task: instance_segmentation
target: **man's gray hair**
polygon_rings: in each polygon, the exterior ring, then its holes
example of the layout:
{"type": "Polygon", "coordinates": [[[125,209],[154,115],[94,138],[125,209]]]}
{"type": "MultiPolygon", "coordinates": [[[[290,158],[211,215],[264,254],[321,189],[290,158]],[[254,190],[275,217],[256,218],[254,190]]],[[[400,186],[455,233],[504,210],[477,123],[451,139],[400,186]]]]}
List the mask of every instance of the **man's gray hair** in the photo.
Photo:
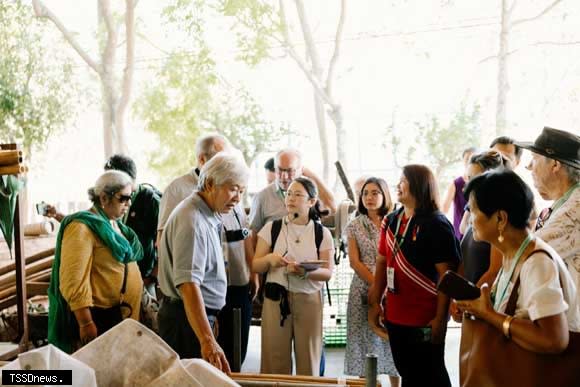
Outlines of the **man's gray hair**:
{"type": "Polygon", "coordinates": [[[279,164],[279,160],[281,155],[286,153],[295,155],[297,157],[298,161],[298,167],[302,167],[302,156],[299,150],[298,150],[294,148],[287,148],[281,150],[276,154],[274,158],[275,162],[275,166],[276,168],[279,164]]]}
{"type": "Polygon", "coordinates": [[[580,169],[578,169],[569,165],[562,163],[561,164],[564,168],[568,177],[569,182],[573,185],[579,182],[580,182],[580,169]]]}
{"type": "Polygon", "coordinates": [[[195,150],[197,159],[203,155],[205,158],[206,162],[208,161],[217,154],[219,150],[215,146],[216,142],[221,140],[225,145],[225,151],[230,145],[229,141],[223,136],[219,134],[214,133],[205,135],[197,140],[195,150]]]}
{"type": "Polygon", "coordinates": [[[100,205],[100,195],[103,193],[112,196],[127,186],[133,184],[133,180],[127,173],[116,170],[109,170],[102,174],[95,183],[94,187],[90,188],[88,191],[89,198],[93,204],[100,205]]]}
{"type": "Polygon", "coordinates": [[[226,184],[232,184],[246,187],[249,177],[250,171],[245,162],[242,158],[232,153],[226,152],[220,152],[210,159],[201,169],[198,184],[198,190],[204,192],[207,188],[209,182],[216,186],[220,186],[226,184]]]}

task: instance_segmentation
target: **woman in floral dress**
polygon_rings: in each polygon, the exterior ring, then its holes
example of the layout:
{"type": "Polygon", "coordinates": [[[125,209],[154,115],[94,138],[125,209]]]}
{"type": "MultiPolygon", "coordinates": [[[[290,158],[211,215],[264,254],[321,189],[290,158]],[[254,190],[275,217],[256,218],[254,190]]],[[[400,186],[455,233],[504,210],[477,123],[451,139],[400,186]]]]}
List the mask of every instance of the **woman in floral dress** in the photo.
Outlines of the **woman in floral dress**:
{"type": "Polygon", "coordinates": [[[398,374],[394,365],[388,340],[383,339],[373,332],[367,321],[368,305],[368,291],[373,282],[380,226],[383,217],[393,209],[392,203],[386,182],[380,178],[370,177],[365,182],[359,195],[358,206],[359,215],[346,226],[345,233],[348,240],[348,254],[351,266],[355,272],[350,288],[347,313],[348,330],[345,361],[345,374],[360,376],[365,375],[365,355],[372,352],[378,356],[378,373],[390,375],[391,386],[399,386],[398,374]]]}

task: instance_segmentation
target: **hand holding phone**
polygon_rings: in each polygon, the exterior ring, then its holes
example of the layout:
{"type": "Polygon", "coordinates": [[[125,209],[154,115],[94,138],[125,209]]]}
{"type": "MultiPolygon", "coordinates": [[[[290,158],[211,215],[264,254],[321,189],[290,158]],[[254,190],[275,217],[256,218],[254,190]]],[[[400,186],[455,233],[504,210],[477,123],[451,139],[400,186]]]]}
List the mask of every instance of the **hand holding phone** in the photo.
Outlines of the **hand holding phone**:
{"type": "Polygon", "coordinates": [[[47,214],[48,208],[48,204],[43,201],[41,202],[36,204],[36,210],[39,215],[46,216],[47,214]]]}
{"type": "Polygon", "coordinates": [[[475,285],[463,277],[452,271],[447,271],[439,282],[438,289],[439,290],[455,300],[471,300],[479,298],[481,293],[479,288],[475,285]]]}

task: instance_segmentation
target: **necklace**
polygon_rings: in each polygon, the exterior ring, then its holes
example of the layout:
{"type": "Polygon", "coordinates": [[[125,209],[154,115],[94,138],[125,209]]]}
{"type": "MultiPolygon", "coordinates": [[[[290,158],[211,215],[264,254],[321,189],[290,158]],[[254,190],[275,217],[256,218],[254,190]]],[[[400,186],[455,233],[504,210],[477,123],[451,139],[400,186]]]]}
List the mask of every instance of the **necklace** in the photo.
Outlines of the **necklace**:
{"type": "Polygon", "coordinates": [[[291,223],[287,217],[285,220],[286,227],[289,234],[291,229],[292,230],[291,232],[293,235],[294,241],[297,245],[298,244],[301,242],[301,238],[305,232],[308,227],[307,227],[310,222],[310,220],[308,220],[308,222],[304,227],[299,233],[295,233],[294,230],[289,227],[289,223],[291,223]]]}
{"type": "Polygon", "coordinates": [[[506,295],[507,289],[508,288],[515,270],[524,252],[532,240],[534,239],[532,234],[529,234],[526,238],[521,244],[516,253],[512,259],[513,263],[511,266],[510,272],[507,276],[505,275],[503,265],[497,277],[498,279],[492,291],[491,298],[495,310],[497,311],[501,305],[506,295]],[[503,291],[500,291],[500,286],[503,286],[503,291]],[[499,294],[499,298],[495,297],[499,294]]]}

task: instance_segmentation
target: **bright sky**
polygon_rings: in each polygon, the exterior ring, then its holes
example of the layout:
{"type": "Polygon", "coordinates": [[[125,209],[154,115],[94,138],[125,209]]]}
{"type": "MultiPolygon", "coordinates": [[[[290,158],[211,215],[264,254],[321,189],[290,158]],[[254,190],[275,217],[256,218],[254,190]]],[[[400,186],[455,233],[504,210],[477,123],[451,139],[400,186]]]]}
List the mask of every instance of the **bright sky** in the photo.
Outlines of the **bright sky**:
{"type": "MultiPolygon", "coordinates": [[[[444,121],[465,101],[469,104],[480,103],[482,111],[482,146],[493,138],[496,90],[497,61],[491,57],[497,52],[501,1],[436,1],[410,0],[403,2],[370,0],[348,2],[348,10],[334,96],[342,103],[348,136],[349,176],[353,179],[361,173],[374,173],[387,178],[393,186],[398,175],[385,148],[385,128],[394,120],[397,128],[406,131],[415,121],[424,121],[429,115],[437,115],[444,121]]],[[[580,17],[580,1],[565,0],[540,20],[522,25],[512,33],[509,77],[508,114],[512,137],[532,141],[545,124],[579,133],[580,45],[557,45],[552,43],[580,41],[580,31],[576,31],[580,17]]],[[[222,77],[232,84],[241,83],[250,89],[272,121],[287,123],[303,134],[287,140],[291,145],[304,149],[306,164],[320,172],[322,168],[312,102],[312,89],[294,62],[288,58],[276,58],[251,69],[236,61],[235,39],[226,20],[212,20],[209,37],[222,77]]],[[[80,106],[82,111],[73,128],[50,141],[44,153],[35,157],[30,175],[31,201],[62,202],[84,200],[87,190],[103,168],[101,119],[98,105],[80,106]]],[[[161,64],[164,54],[153,46],[168,49],[180,43],[181,39],[166,33],[159,16],[163,2],[140,0],[137,9],[140,29],[153,44],[138,39],[134,97],[138,95],[142,86],[152,75],[146,68],[153,64],[161,64]]],[[[70,30],[75,32],[80,43],[94,55],[96,48],[95,35],[96,1],[44,0],[70,30]]],[[[338,15],[338,0],[307,1],[310,20],[323,63],[327,64],[332,52],[332,39],[338,15]]],[[[143,131],[143,124],[129,117],[131,155],[138,163],[141,180],[158,183],[158,177],[146,169],[147,153],[155,147],[155,138],[143,131]]],[[[552,0],[519,1],[513,19],[534,16],[552,0]]],[[[95,96],[99,97],[99,85],[84,63],[79,61],[77,72],[95,96]]],[[[267,154],[253,166],[256,174],[250,184],[250,191],[262,185],[262,166],[267,154]]],[[[414,135],[410,133],[404,140],[414,142],[414,135]]],[[[298,45],[297,51],[303,54],[304,46],[298,45]]],[[[326,123],[332,136],[332,122],[326,123]]],[[[297,28],[293,12],[288,12],[297,28]]],[[[522,176],[530,175],[521,167],[522,176]]]]}

